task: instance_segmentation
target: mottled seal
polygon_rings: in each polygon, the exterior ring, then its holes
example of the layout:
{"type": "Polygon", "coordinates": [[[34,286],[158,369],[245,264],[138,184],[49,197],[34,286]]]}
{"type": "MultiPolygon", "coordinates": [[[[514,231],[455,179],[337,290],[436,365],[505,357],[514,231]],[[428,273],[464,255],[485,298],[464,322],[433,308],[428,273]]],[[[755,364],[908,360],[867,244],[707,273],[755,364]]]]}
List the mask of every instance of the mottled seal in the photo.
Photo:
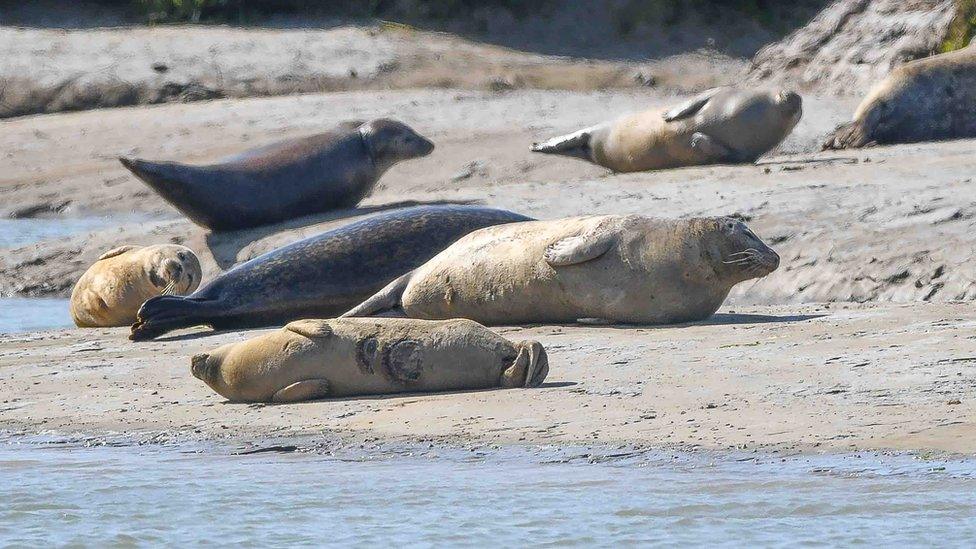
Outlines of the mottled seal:
{"type": "Polygon", "coordinates": [[[222,329],[280,325],[293,320],[336,316],[371,295],[393,279],[417,267],[469,232],[492,225],[530,220],[524,216],[503,210],[474,206],[458,206],[450,205],[407,208],[379,215],[293,243],[238,265],[217,277],[188,297],[160,297],[146,302],[140,310],[130,337],[135,340],[149,339],[175,329],[203,324],[222,329]]]}
{"type": "Polygon", "coordinates": [[[195,223],[213,230],[232,230],[273,223],[338,208],[354,206],[371,192],[378,179],[397,162],[428,155],[435,145],[401,122],[383,119],[368,122],[347,122],[328,132],[279,142],[239,154],[210,165],[199,166],[121,158],[122,164],[195,223]]]}
{"type": "Polygon", "coordinates": [[[195,254],[188,248],[178,245],[158,245],[143,247],[127,245],[113,249],[103,254],[82,276],[73,288],[70,301],[70,313],[75,324],[80,327],[126,326],[132,324],[139,308],[147,299],[162,295],[184,295],[194,291],[199,285],[202,277],[200,264],[195,254]]]}
{"type": "Polygon", "coordinates": [[[570,322],[585,318],[632,323],[672,323],[704,319],[716,311],[736,283],[768,274],[778,267],[779,257],[741,222],[731,218],[697,218],[673,220],[632,215],[620,216],[606,215],[540,221],[483,229],[466,236],[413,272],[399,278],[370,299],[342,316],[365,316],[400,307],[407,317],[427,319],[466,318],[490,325],[549,322],[570,322]]]}
{"type": "Polygon", "coordinates": [[[598,125],[533,145],[531,151],[581,158],[617,172],[632,172],[721,163],[746,163],[754,161],[780,143],[792,130],[802,116],[802,101],[799,95],[790,91],[741,91],[730,88],[715,88],[699,95],[668,111],[651,110],[628,115],[611,122],[598,125]]]}
{"type": "Polygon", "coordinates": [[[822,149],[858,148],[875,144],[889,144],[941,140],[976,136],[976,47],[971,46],[964,49],[906,63],[892,71],[889,76],[873,88],[857,108],[852,121],[839,127],[824,142],[822,149]]]}
{"type": "Polygon", "coordinates": [[[280,330],[241,342],[224,345],[209,353],[192,357],[192,374],[228,400],[240,402],[293,402],[324,398],[409,392],[426,392],[496,388],[535,387],[542,383],[548,372],[547,354],[540,343],[533,341],[511,342],[470,320],[431,321],[387,318],[367,319],[302,320],[290,323],[280,330]]]}

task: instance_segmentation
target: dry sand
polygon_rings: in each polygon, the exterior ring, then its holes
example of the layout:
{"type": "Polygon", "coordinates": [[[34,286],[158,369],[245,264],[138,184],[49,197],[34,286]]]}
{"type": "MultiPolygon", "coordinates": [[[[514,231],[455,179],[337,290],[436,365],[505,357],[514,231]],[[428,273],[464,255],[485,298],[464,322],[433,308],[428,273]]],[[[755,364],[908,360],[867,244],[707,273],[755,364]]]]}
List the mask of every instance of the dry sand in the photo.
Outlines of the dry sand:
{"type": "MultiPolygon", "coordinates": [[[[782,267],[770,276],[735,289],[723,314],[706,323],[670,328],[577,326],[504,329],[506,336],[539,338],[549,349],[553,369],[543,389],[332,401],[290,406],[228,405],[189,375],[189,355],[249,335],[232,333],[137,344],[125,340],[126,330],[57,331],[0,337],[0,428],[20,434],[78,433],[130,442],[204,439],[263,440],[298,437],[309,442],[338,434],[348,444],[382,441],[463,444],[635,444],[656,447],[798,450],[899,449],[972,453],[973,326],[973,229],[976,203],[968,197],[976,161],[970,140],[825,154],[816,152],[820,139],[852,113],[857,98],[805,97],[805,117],[786,143],[757,165],[705,167],[616,176],[581,162],[528,153],[531,142],[633,111],[673,103],[682,97],[668,88],[593,91],[409,89],[345,92],[134,107],[0,120],[0,214],[15,217],[112,215],[118,227],[0,252],[0,295],[64,295],[100,252],[122,244],[182,242],[200,254],[207,276],[281,245],[377,211],[416,202],[479,202],[544,218],[597,213],[637,213],[668,216],[738,214],[782,254],[782,267]],[[125,171],[114,158],[119,155],[201,162],[277,139],[314,132],[346,119],[383,116],[401,118],[438,143],[430,157],[395,166],[361,207],[254,230],[212,235],[192,225],[125,171]]],[[[713,60],[689,56],[705,83],[731,77],[713,60]]],[[[616,71],[616,65],[593,63],[593,71],[616,71]]]]}
{"type": "Polygon", "coordinates": [[[266,446],[285,439],[307,446],[338,435],[345,446],[379,442],[474,446],[502,444],[631,445],[660,448],[785,451],[839,451],[889,449],[976,453],[975,390],[976,384],[976,313],[969,304],[927,304],[906,306],[803,306],[725,310],[707,322],[672,327],[552,326],[500,329],[506,337],[539,339],[548,349],[552,371],[542,388],[338,400],[279,406],[229,404],[189,374],[189,356],[259,332],[227,332],[201,338],[184,331],[160,342],[130,343],[122,329],[56,331],[0,337],[0,426],[19,435],[84,434],[115,443],[213,441],[257,441],[266,446]]]}

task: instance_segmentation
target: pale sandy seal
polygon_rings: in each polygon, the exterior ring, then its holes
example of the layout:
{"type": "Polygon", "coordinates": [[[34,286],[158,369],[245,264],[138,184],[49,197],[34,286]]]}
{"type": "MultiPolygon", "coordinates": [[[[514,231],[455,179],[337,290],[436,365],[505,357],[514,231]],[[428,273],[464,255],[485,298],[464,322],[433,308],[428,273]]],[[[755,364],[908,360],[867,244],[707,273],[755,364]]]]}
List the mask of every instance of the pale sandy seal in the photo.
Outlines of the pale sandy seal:
{"type": "Polygon", "coordinates": [[[535,387],[542,383],[548,372],[547,354],[540,343],[533,341],[513,343],[474,322],[460,319],[440,321],[386,318],[366,319],[302,320],[290,323],[282,329],[241,342],[224,345],[209,353],[192,357],[192,374],[228,400],[242,402],[293,402],[324,398],[411,392],[426,392],[496,388],[535,387]]]}
{"type": "Polygon", "coordinates": [[[399,308],[409,317],[427,319],[466,318],[490,325],[574,321],[587,318],[629,323],[672,323],[705,319],[717,310],[735,284],[770,273],[778,267],[779,257],[740,221],[730,218],[661,219],[634,215],[617,217],[611,215],[528,222],[479,230],[462,239],[413,272],[398,279],[344,316],[364,316],[399,308]]]}
{"type": "Polygon", "coordinates": [[[970,137],[976,136],[976,47],[971,46],[964,49],[907,63],[893,70],[890,75],[872,89],[858,107],[851,122],[841,126],[827,138],[823,145],[823,150],[832,149],[856,148],[877,144],[909,143],[970,137]]]}
{"type": "Polygon", "coordinates": [[[380,177],[397,162],[428,155],[435,145],[401,122],[383,119],[347,122],[328,132],[279,142],[239,154],[210,165],[195,166],[169,162],[153,162],[135,159],[119,158],[126,167],[195,223],[214,230],[230,230],[269,224],[338,208],[354,206],[369,194],[380,177]]]}
{"type": "Polygon", "coordinates": [[[798,94],[788,91],[741,91],[730,88],[716,88],[701,94],[674,108],[664,111],[655,109],[628,115],[618,119],[533,145],[531,151],[580,158],[618,172],[646,171],[708,164],[753,162],[780,143],[793,129],[802,115],[802,100],[798,94]]]}
{"type": "Polygon", "coordinates": [[[445,205],[408,208],[379,215],[314,236],[275,250],[234,267],[211,281],[188,297],[163,296],[146,302],[140,310],[130,337],[135,340],[149,339],[175,329],[205,324],[221,329],[282,325],[292,320],[331,317],[339,314],[365,299],[401,275],[419,266],[469,232],[493,225],[529,220],[530,218],[504,210],[474,206],[445,205]]]}
{"type": "Polygon", "coordinates": [[[183,295],[192,292],[199,286],[202,276],[198,259],[191,249],[178,245],[156,245],[147,247],[131,246],[122,246],[106,252],[84,273],[73,288],[70,301],[70,311],[75,324],[80,327],[126,326],[134,322],[139,307],[148,299],[162,295],[183,295]]]}

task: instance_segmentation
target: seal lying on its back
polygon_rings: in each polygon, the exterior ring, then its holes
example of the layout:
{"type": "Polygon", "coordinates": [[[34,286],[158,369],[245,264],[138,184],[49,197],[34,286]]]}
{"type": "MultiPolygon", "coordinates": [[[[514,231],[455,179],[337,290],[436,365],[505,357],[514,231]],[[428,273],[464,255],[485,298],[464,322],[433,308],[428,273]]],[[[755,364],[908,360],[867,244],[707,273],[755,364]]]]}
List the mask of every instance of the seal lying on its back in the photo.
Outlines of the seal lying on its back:
{"type": "Polygon", "coordinates": [[[70,301],[70,312],[73,320],[78,327],[105,327],[130,325],[135,320],[138,309],[147,299],[162,295],[184,295],[193,291],[199,286],[202,276],[198,258],[188,247],[170,244],[144,247],[127,245],[116,248],[105,253],[84,273],[73,288],[70,301]]]}
{"type": "Polygon", "coordinates": [[[540,343],[534,341],[512,342],[469,320],[429,321],[392,319],[356,319],[302,320],[290,323],[282,329],[241,342],[225,345],[209,353],[192,357],[192,374],[228,400],[240,402],[294,402],[331,397],[494,388],[538,387],[548,374],[547,355],[540,343]]]}
{"type": "Polygon", "coordinates": [[[369,194],[382,174],[399,161],[425,156],[433,150],[435,145],[404,124],[393,120],[379,119],[368,122],[347,122],[326,133],[287,140],[242,153],[211,165],[199,166],[121,158],[122,164],[195,223],[213,230],[232,230],[273,223],[338,208],[354,206],[369,194]]]}
{"type": "Polygon", "coordinates": [[[778,267],[779,257],[741,222],[731,218],[698,218],[673,220],[632,215],[626,216],[593,216],[524,223],[483,229],[466,236],[413,272],[408,273],[344,316],[365,316],[400,307],[408,317],[428,319],[467,318],[489,325],[573,321],[586,318],[632,323],[672,323],[705,319],[717,310],[735,284],[770,273],[778,267]]]}
{"type": "Polygon", "coordinates": [[[134,340],[149,339],[175,329],[203,324],[222,329],[268,326],[305,318],[331,317],[344,311],[371,295],[395,278],[419,266],[461,237],[474,230],[494,225],[530,220],[524,216],[503,210],[472,206],[420,206],[374,216],[288,245],[238,265],[217,277],[188,297],[160,297],[147,301],[139,311],[130,336],[134,340]]]}
{"type": "Polygon", "coordinates": [[[906,63],[892,71],[888,77],[872,89],[856,110],[852,122],[842,125],[829,136],[822,146],[824,150],[833,149],[858,148],[875,144],[909,143],[976,136],[976,47],[971,46],[964,49],[906,63]]]}
{"type": "Polygon", "coordinates": [[[721,163],[746,163],[754,161],[780,143],[792,130],[802,116],[802,99],[794,92],[740,91],[729,88],[715,88],[699,95],[672,109],[662,112],[656,109],[628,115],[614,121],[595,126],[533,145],[531,151],[581,158],[617,172],[632,172],[721,163]]]}

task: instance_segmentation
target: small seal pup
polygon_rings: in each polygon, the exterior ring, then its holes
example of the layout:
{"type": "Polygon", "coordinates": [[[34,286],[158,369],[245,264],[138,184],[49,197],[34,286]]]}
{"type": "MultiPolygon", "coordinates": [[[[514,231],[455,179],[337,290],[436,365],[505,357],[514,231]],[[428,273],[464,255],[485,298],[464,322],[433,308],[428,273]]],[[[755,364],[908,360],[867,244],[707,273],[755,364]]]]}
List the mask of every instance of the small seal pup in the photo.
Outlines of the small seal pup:
{"type": "Polygon", "coordinates": [[[419,266],[470,231],[494,225],[532,219],[504,210],[474,206],[415,206],[375,216],[288,245],[238,265],[217,277],[188,297],[163,296],[148,301],[140,308],[130,336],[134,340],[151,339],[171,330],[203,324],[219,329],[242,328],[281,325],[293,320],[335,316],[365,299],[399,276],[419,266]]]}
{"type": "Polygon", "coordinates": [[[184,295],[192,292],[199,286],[202,276],[201,267],[197,257],[189,248],[178,245],[158,245],[143,247],[127,245],[113,249],[103,254],[82,276],[73,288],[70,300],[70,313],[75,324],[79,327],[109,327],[130,325],[135,320],[138,309],[148,299],[162,295],[184,295]]]}
{"type": "Polygon", "coordinates": [[[440,321],[386,318],[366,319],[302,320],[290,323],[282,329],[241,342],[224,345],[211,352],[193,356],[191,373],[223,397],[236,402],[265,402],[286,403],[325,398],[410,392],[426,392],[496,388],[538,387],[548,374],[547,354],[541,344],[532,340],[513,343],[472,321],[460,319],[440,321]]]}
{"type": "Polygon", "coordinates": [[[354,206],[369,194],[380,177],[397,162],[428,155],[435,145],[401,122],[385,119],[345,122],[329,132],[282,141],[227,158],[214,164],[201,166],[120,158],[123,165],[196,224],[217,231],[240,229],[273,223],[339,208],[354,206]]]}
{"type": "Polygon", "coordinates": [[[852,121],[837,128],[823,143],[822,150],[856,148],[879,144],[907,143],[962,138],[976,136],[976,47],[971,47],[910,62],[893,70],[888,77],[875,86],[857,108],[852,121]]]}
{"type": "Polygon", "coordinates": [[[741,91],[724,87],[707,91],[665,112],[656,109],[630,114],[618,119],[533,145],[531,151],[580,158],[618,172],[633,172],[722,163],[749,163],[778,145],[793,129],[802,116],[802,98],[792,91],[741,91]]]}
{"type": "Polygon", "coordinates": [[[604,215],[531,222],[479,230],[460,240],[415,271],[401,277],[344,316],[367,316],[400,307],[407,317],[427,319],[466,318],[489,325],[577,321],[586,318],[628,323],[675,323],[705,319],[716,311],[736,283],[766,275],[778,268],[779,256],[740,221],[727,217],[672,220],[632,215],[604,215]]]}

